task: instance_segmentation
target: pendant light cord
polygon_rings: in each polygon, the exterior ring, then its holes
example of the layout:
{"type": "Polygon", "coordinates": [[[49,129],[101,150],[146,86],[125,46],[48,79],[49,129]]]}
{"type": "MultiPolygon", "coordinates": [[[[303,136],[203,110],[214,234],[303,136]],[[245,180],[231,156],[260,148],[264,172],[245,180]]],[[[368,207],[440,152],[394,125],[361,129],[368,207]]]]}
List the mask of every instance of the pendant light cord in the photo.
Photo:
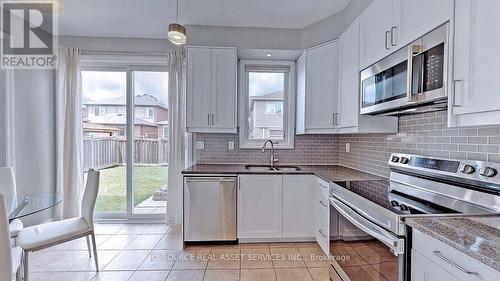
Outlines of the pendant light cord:
{"type": "Polygon", "coordinates": [[[176,5],[176,11],[177,9],[176,16],[176,22],[179,23],[179,0],[177,0],[176,5]]]}

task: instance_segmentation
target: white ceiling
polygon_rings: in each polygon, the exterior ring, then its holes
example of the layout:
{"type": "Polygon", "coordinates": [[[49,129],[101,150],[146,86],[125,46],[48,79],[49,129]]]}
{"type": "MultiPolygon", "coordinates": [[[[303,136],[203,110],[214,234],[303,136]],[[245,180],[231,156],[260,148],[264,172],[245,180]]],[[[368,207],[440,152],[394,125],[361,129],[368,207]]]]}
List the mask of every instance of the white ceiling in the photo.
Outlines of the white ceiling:
{"type": "MultiPolygon", "coordinates": [[[[179,0],[179,23],[186,25],[207,25],[241,27],[280,28],[300,29],[319,21],[344,9],[351,0],[212,0],[179,0]]],[[[59,20],[60,35],[110,37],[147,38],[165,38],[169,23],[175,21],[176,13],[176,0],[62,0],[64,5],[64,11],[59,20]]]]}

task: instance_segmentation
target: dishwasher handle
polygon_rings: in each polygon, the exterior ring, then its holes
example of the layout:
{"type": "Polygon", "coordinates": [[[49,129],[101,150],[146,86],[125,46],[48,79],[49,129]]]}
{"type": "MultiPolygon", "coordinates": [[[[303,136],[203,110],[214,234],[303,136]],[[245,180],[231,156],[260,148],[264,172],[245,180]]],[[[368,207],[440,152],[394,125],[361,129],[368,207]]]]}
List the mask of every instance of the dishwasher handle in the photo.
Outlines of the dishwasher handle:
{"type": "Polygon", "coordinates": [[[235,178],[229,178],[211,177],[206,177],[200,178],[202,177],[199,177],[195,178],[186,178],[185,181],[189,183],[192,182],[235,182],[235,178]]]}

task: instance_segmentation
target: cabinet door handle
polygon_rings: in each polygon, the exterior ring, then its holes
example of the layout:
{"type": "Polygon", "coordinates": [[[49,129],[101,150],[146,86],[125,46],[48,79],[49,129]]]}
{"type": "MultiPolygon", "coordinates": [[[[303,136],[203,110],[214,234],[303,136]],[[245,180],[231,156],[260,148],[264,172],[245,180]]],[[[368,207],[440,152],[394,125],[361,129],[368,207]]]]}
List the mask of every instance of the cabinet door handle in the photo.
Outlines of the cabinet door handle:
{"type": "Polygon", "coordinates": [[[339,123],[339,113],[335,113],[336,118],[335,119],[335,125],[338,125],[339,123]]]}
{"type": "Polygon", "coordinates": [[[214,120],[215,114],[210,115],[212,116],[212,121],[211,119],[212,126],[215,126],[215,124],[214,120]]]}
{"type": "Polygon", "coordinates": [[[385,34],[385,48],[386,50],[390,50],[390,48],[388,46],[388,37],[389,33],[391,33],[390,31],[386,31],[385,34]]]}
{"type": "Polygon", "coordinates": [[[318,232],[325,238],[327,238],[327,237],[320,228],[319,230],[318,228],[318,232]]]}
{"type": "Polygon", "coordinates": [[[210,114],[208,114],[207,117],[208,126],[212,125],[210,123],[210,114]]]}
{"type": "Polygon", "coordinates": [[[391,29],[391,44],[392,46],[396,46],[397,44],[398,43],[394,41],[395,36],[394,35],[394,31],[397,30],[397,26],[392,26],[391,29]]]}
{"type": "Polygon", "coordinates": [[[478,272],[472,271],[467,270],[462,267],[444,256],[440,251],[436,250],[432,252],[434,253],[433,254],[442,260],[446,262],[466,274],[471,275],[479,275],[478,272]]]}
{"type": "Polygon", "coordinates": [[[335,113],[332,113],[332,126],[336,125],[335,124],[335,113]]]}
{"type": "Polygon", "coordinates": [[[453,81],[453,89],[454,87],[452,102],[452,107],[459,107],[461,106],[456,103],[457,91],[457,86],[458,82],[462,82],[465,81],[461,79],[457,79],[453,81]]]}
{"type": "Polygon", "coordinates": [[[318,201],[323,207],[327,208],[329,206],[327,205],[322,201],[320,201],[322,200],[318,201]]]}

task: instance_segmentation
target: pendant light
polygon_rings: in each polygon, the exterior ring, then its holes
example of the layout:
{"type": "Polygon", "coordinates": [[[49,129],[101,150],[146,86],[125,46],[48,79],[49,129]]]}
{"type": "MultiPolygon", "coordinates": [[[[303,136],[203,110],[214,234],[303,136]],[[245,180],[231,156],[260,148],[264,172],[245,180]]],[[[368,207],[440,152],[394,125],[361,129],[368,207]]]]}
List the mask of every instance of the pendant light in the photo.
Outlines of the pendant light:
{"type": "Polygon", "coordinates": [[[178,19],[179,7],[178,0],[177,1],[176,7],[177,5],[176,23],[173,23],[169,24],[168,39],[171,43],[178,45],[182,45],[186,44],[186,31],[185,27],[179,24],[178,23],[178,19]]]}

